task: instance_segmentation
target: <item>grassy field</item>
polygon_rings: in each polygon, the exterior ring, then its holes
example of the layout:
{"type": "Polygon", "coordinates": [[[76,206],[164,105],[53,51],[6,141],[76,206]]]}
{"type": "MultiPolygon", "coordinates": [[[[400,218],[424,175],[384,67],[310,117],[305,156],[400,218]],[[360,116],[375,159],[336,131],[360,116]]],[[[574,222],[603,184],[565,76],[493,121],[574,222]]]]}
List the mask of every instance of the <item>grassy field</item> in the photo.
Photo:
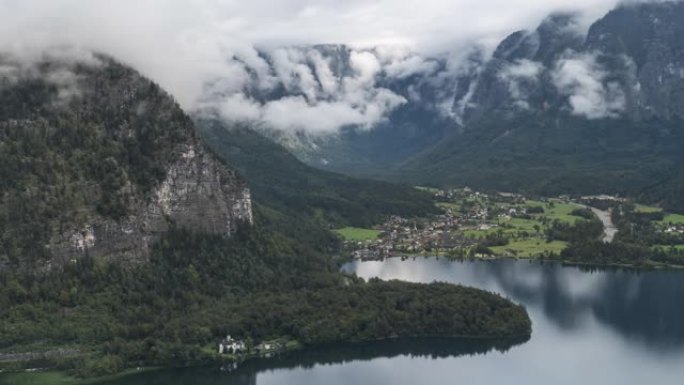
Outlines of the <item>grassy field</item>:
{"type": "Polygon", "coordinates": [[[680,214],[667,214],[664,218],[660,223],[665,224],[671,224],[669,223],[676,224],[680,224],[680,225],[684,224],[684,215],[680,214]]]}
{"type": "Polygon", "coordinates": [[[567,243],[560,241],[553,241],[548,243],[541,239],[537,238],[530,238],[523,240],[511,241],[507,246],[499,246],[490,248],[498,255],[501,256],[514,255],[522,257],[533,257],[548,251],[558,253],[566,247],[567,247],[567,243]]]}
{"type": "Polygon", "coordinates": [[[364,241],[373,240],[377,239],[381,232],[377,230],[360,228],[350,227],[345,227],[347,228],[338,229],[334,231],[341,236],[346,240],[351,241],[364,241]]]}
{"type": "Polygon", "coordinates": [[[635,206],[635,210],[633,211],[640,213],[649,213],[658,212],[662,211],[662,209],[658,207],[654,206],[650,206],[641,204],[636,204],[635,206]]]}
{"type": "Polygon", "coordinates": [[[503,224],[507,224],[514,227],[513,231],[524,231],[533,232],[535,231],[534,226],[537,225],[541,228],[542,226],[541,222],[535,220],[519,218],[512,218],[508,221],[502,222],[503,224]]]}
{"type": "Polygon", "coordinates": [[[499,226],[485,231],[475,230],[466,230],[464,235],[479,238],[502,230],[505,234],[512,238],[516,237],[519,232],[526,232],[531,235],[524,239],[512,239],[508,245],[495,247],[490,248],[498,255],[505,256],[514,255],[522,257],[533,257],[541,254],[545,252],[551,252],[558,253],[562,250],[567,247],[567,243],[559,241],[555,241],[548,243],[539,235],[535,235],[536,232],[535,225],[543,232],[544,227],[540,220],[541,217],[545,217],[552,221],[557,220],[569,223],[574,223],[582,218],[569,214],[578,207],[575,205],[563,203],[559,201],[553,201],[553,207],[550,207],[547,202],[528,200],[525,207],[533,207],[538,206],[544,208],[544,214],[535,214],[533,219],[513,218],[506,220],[499,220],[499,226]]]}
{"type": "Polygon", "coordinates": [[[572,211],[579,207],[576,205],[565,203],[555,199],[552,199],[548,201],[553,203],[553,207],[550,206],[548,202],[529,200],[526,202],[526,206],[528,207],[540,206],[544,208],[544,213],[536,216],[545,216],[552,221],[557,219],[562,222],[570,223],[574,223],[582,218],[571,215],[572,211]]]}
{"type": "MultiPolygon", "coordinates": [[[[665,250],[668,250],[673,246],[669,245],[656,245],[652,247],[655,248],[661,248],[665,250]]],[[[684,244],[679,244],[681,245],[674,245],[674,248],[677,250],[684,250],[684,244]]]]}
{"type": "Polygon", "coordinates": [[[541,228],[543,227],[540,221],[530,219],[512,218],[508,220],[499,220],[499,226],[486,230],[465,230],[464,233],[467,237],[481,238],[489,234],[495,234],[502,229],[505,234],[516,235],[520,231],[526,231],[531,234],[535,232],[534,226],[537,225],[541,228]]]}
{"type": "Polygon", "coordinates": [[[76,379],[60,372],[45,372],[37,373],[18,373],[0,374],[0,385],[66,385],[87,384],[87,382],[76,379]]]}

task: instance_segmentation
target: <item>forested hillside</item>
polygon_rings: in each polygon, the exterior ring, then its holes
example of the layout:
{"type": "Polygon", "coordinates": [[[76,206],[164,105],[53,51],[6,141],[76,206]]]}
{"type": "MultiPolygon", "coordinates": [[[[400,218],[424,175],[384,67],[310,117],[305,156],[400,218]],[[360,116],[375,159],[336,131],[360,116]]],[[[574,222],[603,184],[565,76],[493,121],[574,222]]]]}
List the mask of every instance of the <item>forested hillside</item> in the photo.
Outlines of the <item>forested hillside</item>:
{"type": "Polygon", "coordinates": [[[341,274],[332,257],[340,242],[327,228],[334,224],[371,224],[390,214],[417,215],[434,209],[428,197],[410,187],[363,181],[309,169],[278,147],[247,131],[233,138],[224,128],[208,137],[216,154],[222,154],[223,164],[198,139],[191,121],[166,93],[134,71],[103,56],[88,64],[46,61],[17,76],[5,78],[0,94],[4,102],[0,124],[1,215],[0,284],[0,369],[57,368],[82,377],[98,376],[145,365],[183,365],[217,363],[236,358],[216,355],[217,342],[228,333],[254,344],[271,339],[289,341],[296,346],[335,342],[421,336],[497,338],[528,337],[532,328],[525,309],[495,294],[446,284],[421,285],[397,282],[366,282],[341,274]],[[229,166],[234,161],[255,187],[254,212],[247,184],[229,166]],[[68,72],[69,83],[52,84],[57,70],[68,72]],[[62,260],[50,258],[59,249],[62,260]],[[142,255],[133,262],[124,256],[142,255]]]}
{"type": "Polygon", "coordinates": [[[0,273],[0,324],[0,351],[49,352],[57,347],[68,348],[65,354],[27,362],[5,362],[2,367],[57,367],[78,376],[94,376],[117,372],[125,368],[146,365],[186,365],[216,362],[216,342],[228,333],[257,342],[275,338],[286,338],[307,345],[341,341],[373,340],[401,336],[457,336],[487,338],[527,337],[532,327],[524,309],[496,295],[477,290],[443,284],[422,285],[396,282],[362,282],[338,273],[327,257],[266,227],[257,209],[256,227],[240,229],[232,239],[174,231],[154,246],[149,263],[132,268],[85,258],[58,273],[41,276],[0,273]]]}
{"type": "Polygon", "coordinates": [[[322,225],[369,227],[380,223],[390,215],[400,215],[405,217],[422,216],[438,212],[429,195],[410,186],[361,179],[316,169],[303,163],[281,146],[274,143],[249,127],[224,123],[219,120],[208,120],[198,119],[197,126],[201,135],[218,156],[238,169],[250,184],[253,196],[256,200],[285,213],[313,219],[322,225]]]}
{"type": "Polygon", "coordinates": [[[608,120],[590,121],[569,117],[560,120],[544,114],[529,114],[503,124],[495,118],[481,121],[478,127],[447,139],[433,150],[406,163],[390,178],[400,180],[408,179],[416,183],[470,186],[502,191],[517,191],[548,196],[567,194],[581,195],[606,193],[632,197],[640,201],[655,202],[672,211],[684,211],[684,175],[680,166],[684,158],[684,124],[679,120],[666,121],[655,119],[637,123],[626,120],[608,120]]]}
{"type": "Polygon", "coordinates": [[[197,137],[191,120],[167,93],[132,69],[103,56],[90,56],[85,60],[44,59],[29,63],[6,58],[2,60],[3,69],[0,82],[0,265],[49,268],[86,254],[123,261],[145,260],[151,242],[171,225],[191,225],[212,233],[230,234],[240,221],[251,221],[249,193],[244,182],[230,169],[221,165],[206,153],[197,137]]]}

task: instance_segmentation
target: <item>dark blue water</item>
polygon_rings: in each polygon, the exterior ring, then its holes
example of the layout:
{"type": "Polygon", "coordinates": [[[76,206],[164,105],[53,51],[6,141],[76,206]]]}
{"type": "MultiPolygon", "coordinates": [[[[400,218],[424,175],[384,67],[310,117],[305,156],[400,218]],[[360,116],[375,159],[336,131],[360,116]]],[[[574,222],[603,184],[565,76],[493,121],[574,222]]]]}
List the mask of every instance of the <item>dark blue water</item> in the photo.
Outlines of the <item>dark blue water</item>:
{"type": "Polygon", "coordinates": [[[233,374],[221,373],[213,369],[183,369],[150,373],[119,382],[129,384],[273,384],[296,385],[319,384],[522,384],[684,384],[684,272],[673,272],[583,271],[577,268],[521,261],[455,262],[432,258],[402,261],[395,259],[380,262],[354,262],[343,268],[365,278],[398,279],[417,282],[444,281],[472,286],[496,292],[526,305],[533,322],[533,335],[529,341],[500,341],[495,344],[454,340],[406,340],[357,345],[337,345],[299,352],[271,359],[248,362],[233,374]]]}

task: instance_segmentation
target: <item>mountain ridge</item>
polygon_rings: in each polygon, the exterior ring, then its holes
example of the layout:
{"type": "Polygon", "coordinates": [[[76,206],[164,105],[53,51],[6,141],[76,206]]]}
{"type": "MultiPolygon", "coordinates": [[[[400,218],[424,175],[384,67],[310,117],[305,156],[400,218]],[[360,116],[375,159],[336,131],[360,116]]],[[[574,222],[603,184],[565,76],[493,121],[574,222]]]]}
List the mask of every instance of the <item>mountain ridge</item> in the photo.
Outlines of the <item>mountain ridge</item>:
{"type": "MultiPolygon", "coordinates": [[[[426,58],[406,53],[384,63],[380,48],[356,51],[342,46],[329,47],[315,54],[331,62],[331,67],[346,69],[337,74],[343,84],[348,74],[362,75],[350,58],[354,55],[375,55],[381,65],[375,69],[373,86],[380,90],[388,90],[404,100],[386,111],[385,115],[370,127],[344,126],[334,135],[270,127],[267,122],[252,124],[261,132],[288,148],[302,160],[315,167],[347,174],[406,183],[525,190],[534,193],[562,193],[560,186],[574,193],[609,192],[663,204],[680,212],[684,207],[681,194],[684,178],[677,170],[682,146],[681,123],[684,109],[684,2],[620,4],[584,30],[573,13],[552,14],[535,29],[514,32],[502,41],[489,58],[478,47],[460,54],[458,65],[443,58],[426,58]],[[327,57],[324,53],[331,50],[347,54],[327,57]],[[506,172],[507,165],[516,172],[506,172]]],[[[307,49],[300,47],[292,62],[303,66],[298,68],[322,84],[323,79],[312,63],[298,57],[307,57],[307,49]]],[[[260,101],[265,108],[274,101],[267,98],[260,101]]],[[[311,107],[315,109],[318,102],[307,97],[311,107]]],[[[292,95],[285,92],[276,97],[292,95]]]]}
{"type": "Polygon", "coordinates": [[[216,160],[206,151],[196,135],[191,121],[170,96],[135,71],[101,55],[93,55],[84,60],[46,57],[34,63],[5,59],[0,94],[0,188],[2,195],[0,202],[1,263],[29,268],[39,266],[42,270],[62,266],[77,258],[88,256],[132,263],[146,260],[152,243],[171,227],[190,227],[216,234],[231,235],[241,222],[252,223],[250,191],[242,178],[216,160]]]}

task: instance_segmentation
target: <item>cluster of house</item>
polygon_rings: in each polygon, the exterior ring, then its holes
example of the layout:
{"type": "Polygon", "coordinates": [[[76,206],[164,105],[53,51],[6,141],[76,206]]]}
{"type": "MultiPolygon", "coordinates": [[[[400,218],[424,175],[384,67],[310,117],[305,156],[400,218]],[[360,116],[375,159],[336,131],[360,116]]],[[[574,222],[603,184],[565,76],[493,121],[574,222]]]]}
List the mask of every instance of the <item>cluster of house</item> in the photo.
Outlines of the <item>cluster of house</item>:
{"type": "Polygon", "coordinates": [[[482,198],[488,198],[488,194],[474,191],[468,187],[461,189],[452,189],[438,190],[432,195],[438,200],[446,200],[453,201],[466,198],[472,200],[482,198]]]}
{"type": "Polygon", "coordinates": [[[458,231],[461,220],[448,209],[446,213],[429,219],[418,221],[410,221],[395,215],[381,226],[381,236],[376,240],[364,242],[356,242],[355,249],[352,253],[352,258],[364,260],[375,260],[394,256],[427,252],[447,252],[451,250],[472,246],[476,241],[471,238],[466,237],[462,231],[458,231]]]}
{"type": "Polygon", "coordinates": [[[232,335],[227,335],[226,338],[219,343],[219,354],[242,354],[247,353],[247,349],[246,345],[244,341],[235,339],[230,336],[232,335]]]}
{"type": "Polygon", "coordinates": [[[590,195],[582,196],[579,200],[586,201],[591,201],[595,200],[602,201],[625,202],[627,200],[626,199],[618,196],[614,196],[605,194],[600,194],[602,195],[590,195]]]}
{"type": "Polygon", "coordinates": [[[397,256],[417,254],[427,252],[448,253],[453,250],[469,248],[479,242],[475,238],[466,236],[464,230],[486,231],[498,226],[493,219],[509,219],[527,214],[524,205],[525,199],[522,195],[514,194],[500,193],[497,198],[497,202],[503,201],[511,205],[505,209],[494,206],[491,210],[487,203],[490,197],[485,194],[466,189],[439,190],[434,193],[435,198],[439,201],[447,203],[462,201],[469,201],[468,206],[461,206],[460,210],[446,207],[444,213],[430,218],[417,220],[409,220],[393,215],[389,220],[379,227],[381,234],[378,239],[370,241],[349,243],[353,250],[351,255],[354,259],[365,260],[374,260],[397,256]]]}
{"type": "Polygon", "coordinates": [[[669,225],[664,231],[665,233],[672,234],[684,234],[684,225],[669,225]]]}
{"type": "Polygon", "coordinates": [[[244,355],[248,353],[264,354],[265,355],[281,350],[283,346],[278,342],[263,342],[250,349],[244,341],[231,337],[231,335],[227,335],[226,338],[219,342],[219,354],[223,354],[244,355]]]}

